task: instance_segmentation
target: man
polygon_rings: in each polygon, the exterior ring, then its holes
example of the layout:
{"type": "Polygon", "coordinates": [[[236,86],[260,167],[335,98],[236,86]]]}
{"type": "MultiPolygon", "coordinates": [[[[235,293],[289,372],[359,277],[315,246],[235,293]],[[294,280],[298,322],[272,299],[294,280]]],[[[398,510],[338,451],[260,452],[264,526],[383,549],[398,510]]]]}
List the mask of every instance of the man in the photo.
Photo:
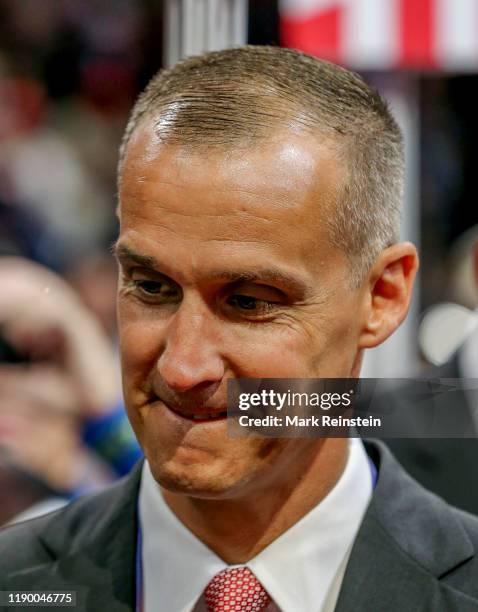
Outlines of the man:
{"type": "Polygon", "coordinates": [[[400,133],[384,102],[355,74],[290,50],[264,47],[245,47],[191,58],[155,77],[137,103],[127,128],[121,153],[119,187],[121,229],[116,251],[121,267],[118,307],[125,402],[147,461],[119,486],[78,502],[61,512],[5,532],[1,537],[0,588],[76,590],[81,610],[240,610],[331,611],[478,610],[477,561],[478,523],[423,490],[403,472],[381,444],[369,444],[367,457],[361,442],[342,439],[228,438],[225,417],[227,380],[242,377],[358,377],[364,350],[383,342],[405,318],[418,261],[414,245],[398,242],[398,219],[403,180],[403,153],[400,133]]]}

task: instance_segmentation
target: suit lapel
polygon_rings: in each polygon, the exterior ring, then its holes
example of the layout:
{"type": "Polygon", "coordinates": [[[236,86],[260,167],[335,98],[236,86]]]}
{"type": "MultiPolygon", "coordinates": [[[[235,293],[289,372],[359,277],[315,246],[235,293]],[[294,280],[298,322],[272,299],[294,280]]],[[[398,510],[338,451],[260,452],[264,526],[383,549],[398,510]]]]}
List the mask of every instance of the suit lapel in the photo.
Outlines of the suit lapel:
{"type": "Polygon", "coordinates": [[[435,589],[436,580],[415,564],[411,559],[407,559],[373,518],[367,518],[355,543],[347,569],[335,612],[346,612],[386,610],[388,612],[400,612],[424,609],[423,604],[431,598],[435,589]]]}
{"type": "Polygon", "coordinates": [[[86,510],[82,512],[82,499],[77,502],[76,514],[82,519],[78,522],[52,520],[40,537],[40,543],[50,554],[52,560],[25,572],[21,571],[8,578],[11,586],[28,584],[28,589],[41,588],[47,583],[51,589],[76,590],[78,594],[78,610],[122,612],[134,610],[135,600],[135,564],[137,521],[137,500],[141,469],[141,462],[126,479],[96,497],[94,504],[90,498],[86,510]]]}
{"type": "MultiPolygon", "coordinates": [[[[134,608],[134,592],[124,594],[124,589],[118,590],[113,574],[109,569],[98,566],[88,555],[77,553],[49,563],[43,564],[24,572],[18,572],[9,578],[9,590],[44,590],[48,584],[48,590],[61,591],[74,591],[76,595],[76,604],[75,609],[82,612],[93,612],[100,610],[119,612],[131,612],[134,608]]],[[[123,577],[124,585],[129,589],[130,577],[123,571],[119,577],[123,577]]]]}

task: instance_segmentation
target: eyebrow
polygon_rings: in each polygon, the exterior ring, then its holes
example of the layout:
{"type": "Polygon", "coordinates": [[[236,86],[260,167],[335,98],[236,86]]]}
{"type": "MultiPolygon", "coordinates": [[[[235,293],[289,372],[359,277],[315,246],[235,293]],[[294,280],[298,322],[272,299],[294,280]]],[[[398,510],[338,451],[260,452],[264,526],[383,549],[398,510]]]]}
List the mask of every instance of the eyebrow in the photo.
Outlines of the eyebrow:
{"type": "MultiPolygon", "coordinates": [[[[281,286],[286,287],[294,293],[302,297],[306,296],[311,290],[310,285],[294,276],[276,268],[259,268],[253,271],[218,270],[209,275],[209,278],[213,280],[224,280],[230,283],[238,285],[242,283],[254,282],[259,283],[272,283],[281,286]]],[[[153,257],[135,252],[125,245],[115,243],[112,247],[112,252],[119,261],[130,261],[147,268],[158,269],[161,267],[158,261],[153,257]]]]}
{"type": "Polygon", "coordinates": [[[303,296],[308,292],[309,288],[307,284],[293,276],[277,269],[271,268],[260,268],[251,272],[219,271],[212,274],[213,280],[226,280],[231,283],[237,285],[244,283],[270,283],[281,286],[286,287],[295,294],[303,296]]]}
{"type": "Polygon", "coordinates": [[[121,245],[116,242],[112,245],[111,250],[114,256],[120,261],[131,261],[145,267],[152,268],[157,268],[158,264],[157,260],[153,257],[140,254],[135,252],[129,248],[125,245],[121,245]]]}

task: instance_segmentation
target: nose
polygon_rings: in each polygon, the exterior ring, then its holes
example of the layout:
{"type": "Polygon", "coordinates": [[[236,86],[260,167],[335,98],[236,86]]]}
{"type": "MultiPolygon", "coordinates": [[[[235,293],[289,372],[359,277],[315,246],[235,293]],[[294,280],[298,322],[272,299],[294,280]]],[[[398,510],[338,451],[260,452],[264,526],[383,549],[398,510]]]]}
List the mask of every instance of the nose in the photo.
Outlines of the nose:
{"type": "Polygon", "coordinates": [[[212,319],[213,315],[207,312],[205,308],[201,309],[183,301],[169,323],[164,349],[157,362],[157,369],[163,381],[173,390],[179,392],[186,392],[198,386],[202,387],[222,381],[225,371],[224,362],[219,350],[217,334],[215,334],[212,319]]]}

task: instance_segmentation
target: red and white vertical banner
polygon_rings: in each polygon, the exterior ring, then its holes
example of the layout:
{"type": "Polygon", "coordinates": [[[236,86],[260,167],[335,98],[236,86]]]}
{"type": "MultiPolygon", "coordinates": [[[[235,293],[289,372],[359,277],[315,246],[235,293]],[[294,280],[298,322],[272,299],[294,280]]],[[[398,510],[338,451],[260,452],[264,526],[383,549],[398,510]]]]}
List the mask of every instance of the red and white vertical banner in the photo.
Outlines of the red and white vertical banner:
{"type": "Polygon", "coordinates": [[[445,70],[455,71],[466,70],[472,71],[478,69],[478,2],[474,0],[436,0],[436,13],[435,28],[436,36],[435,51],[437,64],[445,70]]]}
{"type": "Polygon", "coordinates": [[[478,0],[280,0],[282,44],[353,68],[365,70],[386,70],[398,68],[470,71],[478,69],[478,0]]]}

